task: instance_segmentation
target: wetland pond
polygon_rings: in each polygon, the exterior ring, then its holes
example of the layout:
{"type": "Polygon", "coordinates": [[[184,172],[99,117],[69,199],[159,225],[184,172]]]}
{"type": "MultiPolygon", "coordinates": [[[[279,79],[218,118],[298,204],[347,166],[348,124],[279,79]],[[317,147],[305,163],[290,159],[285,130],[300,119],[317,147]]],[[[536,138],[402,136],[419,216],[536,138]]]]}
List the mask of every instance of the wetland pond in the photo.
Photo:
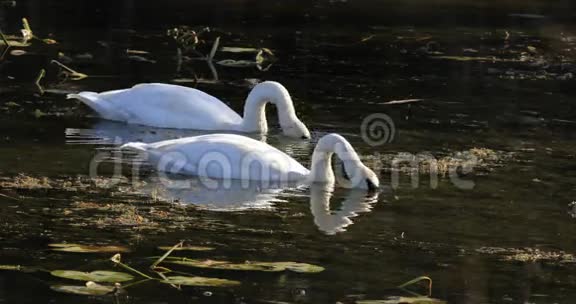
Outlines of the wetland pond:
{"type": "MultiPolygon", "coordinates": [[[[10,47],[0,40],[0,210],[0,303],[511,303],[575,303],[576,297],[576,190],[575,140],[576,7],[572,1],[419,1],[193,1],[83,1],[0,1],[0,27],[10,47]],[[275,80],[288,87],[299,115],[313,133],[310,142],[287,139],[274,124],[264,140],[308,166],[316,140],[328,133],[342,133],[380,177],[382,188],[376,193],[306,187],[269,191],[239,188],[207,191],[194,179],[185,179],[191,187],[176,191],[166,188],[139,158],[117,151],[117,145],[127,141],[151,141],[200,134],[194,131],[164,130],[102,121],[78,101],[65,99],[68,92],[116,90],[144,82],[164,82],[196,87],[224,100],[239,112],[251,87],[261,80],[275,80]],[[362,135],[361,122],[373,112],[387,115],[386,138],[380,145],[362,135]],[[181,240],[184,245],[155,266],[154,262],[181,240]],[[434,283],[420,282],[401,288],[397,286],[424,275],[434,283]],[[306,264],[276,264],[272,262],[297,262],[306,264]]],[[[271,106],[269,122],[278,121],[271,106]]]]}

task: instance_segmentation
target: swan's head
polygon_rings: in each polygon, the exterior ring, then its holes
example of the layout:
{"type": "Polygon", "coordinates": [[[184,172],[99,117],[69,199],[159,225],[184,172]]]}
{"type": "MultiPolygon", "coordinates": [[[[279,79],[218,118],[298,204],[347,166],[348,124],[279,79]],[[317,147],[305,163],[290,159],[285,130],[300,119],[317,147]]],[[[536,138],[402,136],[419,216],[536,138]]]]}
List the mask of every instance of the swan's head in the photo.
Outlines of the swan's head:
{"type": "Polygon", "coordinates": [[[312,157],[311,177],[312,181],[333,182],[335,180],[339,187],[372,190],[376,190],[380,184],[377,175],[363,163],[351,144],[343,137],[337,134],[329,134],[322,137],[317,144],[312,157]],[[335,153],[341,162],[341,169],[333,171],[331,167],[331,158],[335,153]]]}
{"type": "Polygon", "coordinates": [[[286,123],[281,126],[283,131],[283,134],[287,136],[296,138],[305,139],[310,139],[310,133],[308,129],[303,122],[302,122],[298,119],[296,119],[288,123],[286,123]]]}
{"type": "Polygon", "coordinates": [[[347,165],[342,164],[341,170],[336,170],[336,180],[339,185],[345,188],[349,188],[364,189],[370,191],[374,191],[379,188],[380,183],[378,178],[374,171],[369,168],[360,162],[347,165]]]}

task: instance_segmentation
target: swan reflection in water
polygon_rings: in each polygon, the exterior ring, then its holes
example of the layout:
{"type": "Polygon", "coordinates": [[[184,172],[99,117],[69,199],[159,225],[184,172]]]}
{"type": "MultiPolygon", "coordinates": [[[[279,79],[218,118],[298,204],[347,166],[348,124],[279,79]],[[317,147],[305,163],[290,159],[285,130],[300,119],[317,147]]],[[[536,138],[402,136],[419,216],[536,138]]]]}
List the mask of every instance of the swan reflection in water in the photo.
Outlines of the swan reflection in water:
{"type": "MultiPolygon", "coordinates": [[[[183,204],[193,205],[200,208],[215,211],[240,211],[254,209],[274,210],[275,203],[287,202],[279,196],[285,188],[273,185],[267,187],[262,187],[261,181],[225,180],[215,180],[198,177],[189,177],[167,174],[163,177],[155,177],[149,179],[137,187],[135,190],[146,195],[155,197],[161,200],[183,204]]],[[[297,185],[288,185],[292,187],[297,187],[297,185]]]]}
{"type": "MultiPolygon", "coordinates": [[[[66,139],[66,143],[72,145],[121,145],[130,142],[135,142],[152,143],[165,140],[216,133],[220,132],[214,131],[215,132],[196,130],[174,129],[156,128],[147,126],[133,125],[112,121],[100,120],[92,125],[88,128],[67,128],[65,131],[66,139]]],[[[267,142],[295,157],[308,155],[313,147],[311,142],[303,140],[298,140],[277,134],[240,133],[243,135],[263,142],[267,142]]]]}
{"type": "Polygon", "coordinates": [[[272,185],[263,188],[261,181],[243,181],[239,180],[217,181],[217,187],[207,182],[203,178],[166,175],[170,178],[160,178],[156,177],[148,179],[134,190],[140,193],[166,201],[193,205],[203,209],[215,211],[226,211],[267,210],[274,211],[276,204],[287,203],[291,198],[304,196],[306,190],[309,186],[309,197],[310,209],[314,219],[314,223],[322,233],[332,235],[346,231],[347,227],[353,224],[352,218],[359,216],[359,214],[371,212],[374,204],[378,201],[378,194],[358,189],[339,189],[335,191],[332,185],[320,183],[314,183],[308,186],[295,184],[289,185],[272,185]],[[224,182],[228,183],[224,187],[224,182]]]}
{"type": "MultiPolygon", "coordinates": [[[[67,128],[65,132],[67,144],[72,144],[119,145],[130,142],[138,142],[151,143],[169,139],[174,139],[178,138],[208,134],[216,132],[197,130],[160,128],[138,125],[133,125],[124,123],[105,120],[101,120],[86,128],[67,128]]],[[[243,133],[241,134],[262,141],[266,141],[266,136],[261,134],[253,133],[243,133]]]]}
{"type": "Polygon", "coordinates": [[[361,213],[371,212],[374,204],[378,201],[379,192],[372,193],[359,189],[348,189],[335,192],[331,185],[323,184],[313,184],[310,188],[310,209],[314,218],[314,222],[318,229],[326,234],[331,235],[346,231],[345,228],[353,224],[352,218],[356,217],[361,213]],[[332,209],[335,205],[341,205],[340,208],[332,209]],[[336,200],[343,199],[340,204],[336,200]]]}

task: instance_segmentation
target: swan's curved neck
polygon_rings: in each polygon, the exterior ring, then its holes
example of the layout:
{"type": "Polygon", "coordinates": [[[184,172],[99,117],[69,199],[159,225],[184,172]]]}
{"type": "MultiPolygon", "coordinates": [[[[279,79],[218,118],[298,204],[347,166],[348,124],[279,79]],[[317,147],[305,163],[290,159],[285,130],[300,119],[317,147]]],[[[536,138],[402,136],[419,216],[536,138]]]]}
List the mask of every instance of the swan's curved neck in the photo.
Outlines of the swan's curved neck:
{"type": "Polygon", "coordinates": [[[335,153],[342,161],[347,174],[354,174],[359,167],[363,166],[361,161],[358,155],[352,146],[345,139],[338,135],[331,134],[323,137],[317,144],[312,156],[311,169],[310,171],[309,182],[335,183],[335,177],[331,163],[332,155],[335,153]]]}
{"type": "Polygon", "coordinates": [[[244,111],[242,126],[242,129],[247,132],[259,132],[264,133],[268,130],[265,110],[266,104],[270,102],[276,106],[280,125],[283,128],[297,119],[292,100],[287,90],[281,85],[275,82],[264,82],[259,84],[251,91],[246,100],[244,111]]]}

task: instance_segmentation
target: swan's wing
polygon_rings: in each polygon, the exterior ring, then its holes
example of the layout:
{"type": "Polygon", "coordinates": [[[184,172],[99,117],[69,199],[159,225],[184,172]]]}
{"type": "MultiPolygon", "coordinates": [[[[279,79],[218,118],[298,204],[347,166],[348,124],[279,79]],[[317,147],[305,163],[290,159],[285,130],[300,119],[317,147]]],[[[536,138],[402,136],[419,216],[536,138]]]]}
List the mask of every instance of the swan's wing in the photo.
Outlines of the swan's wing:
{"type": "MultiPolygon", "coordinates": [[[[130,89],[104,92],[92,97],[102,110],[102,108],[116,115],[106,115],[110,117],[123,118],[113,120],[120,120],[130,123],[148,125],[157,127],[210,130],[221,130],[234,129],[234,125],[240,125],[242,120],[240,116],[226,105],[216,98],[199,90],[175,85],[154,83],[152,84],[139,84],[130,89]]],[[[91,105],[104,117],[101,112],[91,105]]]]}

